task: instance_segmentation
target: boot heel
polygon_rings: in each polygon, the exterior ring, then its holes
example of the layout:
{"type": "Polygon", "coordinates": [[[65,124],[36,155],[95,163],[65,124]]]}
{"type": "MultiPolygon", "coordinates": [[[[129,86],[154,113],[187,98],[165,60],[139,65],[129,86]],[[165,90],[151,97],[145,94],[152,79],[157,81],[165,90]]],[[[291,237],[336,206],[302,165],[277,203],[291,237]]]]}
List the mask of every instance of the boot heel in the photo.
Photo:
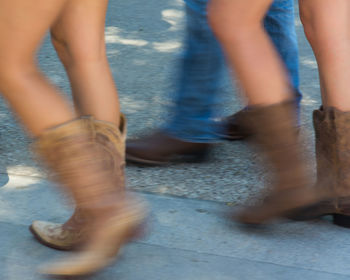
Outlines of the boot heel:
{"type": "Polygon", "coordinates": [[[341,214],[333,214],[333,223],[336,225],[347,228],[350,228],[350,216],[341,214]]]}

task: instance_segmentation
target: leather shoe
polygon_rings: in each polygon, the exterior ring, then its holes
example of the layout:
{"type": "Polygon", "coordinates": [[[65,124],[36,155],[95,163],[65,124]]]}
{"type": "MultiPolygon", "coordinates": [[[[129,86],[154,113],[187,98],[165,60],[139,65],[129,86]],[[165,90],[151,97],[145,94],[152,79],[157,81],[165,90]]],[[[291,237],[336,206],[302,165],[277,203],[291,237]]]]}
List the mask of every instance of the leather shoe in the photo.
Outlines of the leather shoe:
{"type": "Polygon", "coordinates": [[[182,141],[182,140],[174,138],[162,131],[158,131],[148,136],[138,139],[126,141],[126,161],[146,165],[161,165],[173,162],[198,162],[206,160],[210,148],[212,144],[204,143],[198,143],[182,141]]]}

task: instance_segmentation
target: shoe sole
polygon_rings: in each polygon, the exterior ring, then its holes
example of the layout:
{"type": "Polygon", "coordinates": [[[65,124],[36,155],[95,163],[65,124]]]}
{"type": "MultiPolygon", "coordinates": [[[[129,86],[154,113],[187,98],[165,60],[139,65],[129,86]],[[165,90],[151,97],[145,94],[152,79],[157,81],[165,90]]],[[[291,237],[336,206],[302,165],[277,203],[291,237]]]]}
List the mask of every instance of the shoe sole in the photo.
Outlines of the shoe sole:
{"type": "Polygon", "coordinates": [[[220,138],[221,139],[229,141],[237,141],[246,139],[248,136],[239,135],[233,136],[226,134],[220,134],[216,133],[216,136],[220,138]]]}
{"type": "Polygon", "coordinates": [[[126,161],[129,163],[144,165],[151,166],[165,166],[170,164],[183,163],[199,163],[207,161],[208,156],[208,152],[204,153],[203,152],[195,154],[190,154],[178,155],[178,157],[169,159],[168,161],[160,161],[150,160],[126,154],[126,161]]]}
{"type": "Polygon", "coordinates": [[[39,272],[48,276],[61,279],[82,279],[82,277],[87,277],[92,276],[113,263],[117,260],[121,253],[122,247],[130,241],[130,232],[133,238],[135,232],[137,236],[139,232],[139,227],[143,225],[148,215],[148,211],[145,207],[139,207],[139,209],[135,209],[130,210],[130,212],[134,211],[134,213],[129,213],[129,215],[125,217],[122,217],[122,219],[126,219],[129,225],[125,224],[125,221],[119,220],[114,226],[113,217],[111,220],[112,227],[108,229],[110,238],[113,234],[113,230],[117,234],[121,226],[125,226],[124,231],[121,236],[120,243],[116,249],[118,250],[116,254],[112,257],[107,257],[100,260],[100,263],[94,263],[92,267],[87,265],[83,263],[80,267],[71,270],[67,269],[62,271],[62,267],[57,269],[54,268],[53,271],[45,265],[39,268],[39,272]],[[131,217],[134,220],[130,221],[131,217]]]}
{"type": "MultiPolygon", "coordinates": [[[[32,225],[31,226],[30,224],[29,229],[32,234],[39,243],[45,246],[56,250],[63,251],[72,251],[78,249],[81,245],[79,244],[72,246],[67,247],[57,246],[44,240],[41,236],[37,234],[32,225]]],[[[147,233],[147,226],[148,222],[146,218],[139,226],[135,228],[134,234],[130,235],[130,240],[127,241],[132,241],[140,239],[146,235],[147,233]]]]}
{"type": "Polygon", "coordinates": [[[159,166],[166,165],[170,163],[170,161],[159,161],[149,160],[141,158],[126,154],[126,161],[130,163],[143,164],[143,165],[154,166],[159,166]]]}

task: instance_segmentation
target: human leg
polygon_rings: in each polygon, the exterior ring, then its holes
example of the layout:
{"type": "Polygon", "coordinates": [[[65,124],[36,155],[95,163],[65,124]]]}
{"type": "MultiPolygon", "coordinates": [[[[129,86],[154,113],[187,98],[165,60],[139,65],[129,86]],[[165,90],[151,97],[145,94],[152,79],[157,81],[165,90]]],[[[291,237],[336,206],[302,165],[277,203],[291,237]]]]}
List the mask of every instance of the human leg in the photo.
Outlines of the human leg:
{"type": "Polygon", "coordinates": [[[127,141],[127,160],[144,164],[163,164],[175,159],[199,161],[206,158],[211,143],[216,142],[218,138],[215,132],[217,128],[213,121],[215,114],[215,109],[220,101],[221,80],[225,64],[221,48],[208,25],[206,8],[208,0],[186,0],[186,21],[185,50],[182,55],[178,69],[178,77],[173,98],[173,103],[169,111],[169,118],[160,130],[144,138],[127,141]]]}
{"type": "Polygon", "coordinates": [[[250,105],[247,116],[239,120],[245,128],[251,131],[256,144],[260,146],[272,165],[275,177],[272,188],[266,199],[258,205],[244,210],[239,217],[240,221],[246,223],[261,223],[277,216],[281,216],[284,212],[294,208],[314,201],[314,196],[312,192],[308,192],[309,179],[301,153],[296,131],[295,106],[294,100],[288,77],[279,57],[264,31],[262,20],[271,1],[213,0],[209,7],[209,19],[214,30],[226,53],[227,58],[234,69],[250,105]]]}
{"type": "MultiPolygon", "coordinates": [[[[159,164],[163,161],[168,162],[170,157],[176,155],[183,155],[191,149],[195,158],[202,158],[203,144],[215,142],[221,138],[230,139],[241,139],[247,136],[242,128],[237,123],[235,114],[226,119],[215,120],[215,110],[218,106],[220,91],[220,83],[225,65],[221,48],[208,25],[206,14],[207,1],[187,0],[186,4],[187,26],[186,31],[185,50],[179,72],[180,77],[173,100],[173,105],[170,111],[171,118],[166,122],[161,131],[144,138],[128,141],[127,148],[127,160],[140,163],[159,164]]],[[[297,104],[300,102],[300,98],[298,70],[297,43],[294,25],[294,6],[292,0],[276,0],[271,7],[265,19],[265,27],[286,65],[293,87],[293,92],[296,96],[297,104]]],[[[245,112],[239,111],[240,115],[245,112]]]]}
{"type": "Polygon", "coordinates": [[[215,116],[215,110],[220,100],[220,92],[222,85],[222,78],[225,68],[225,63],[223,54],[221,48],[208,24],[206,7],[208,1],[188,0],[186,3],[186,11],[187,21],[186,26],[185,49],[178,70],[178,80],[174,94],[173,103],[170,113],[171,118],[165,125],[164,130],[171,136],[190,142],[208,143],[217,141],[215,134],[215,127],[212,120],[215,116]]]}
{"type": "Polygon", "coordinates": [[[284,66],[277,55],[271,42],[268,38],[261,22],[265,15],[272,1],[268,0],[260,1],[220,0],[215,0],[209,7],[209,19],[215,34],[221,43],[226,53],[229,63],[235,66],[235,74],[239,80],[248,100],[248,104],[252,106],[259,105],[269,105],[286,101],[292,98],[292,93],[284,66]]]}
{"type": "MultiPolygon", "coordinates": [[[[84,0],[73,0],[67,2],[51,29],[52,42],[68,74],[70,80],[77,113],[81,115],[90,115],[94,117],[84,120],[84,124],[91,133],[91,138],[115,153],[115,158],[120,158],[119,162],[115,161],[113,165],[119,165],[110,176],[120,175],[121,179],[115,188],[124,189],[124,171],[125,151],[124,146],[126,130],[124,119],[120,117],[118,97],[106,56],[104,36],[105,17],[108,1],[84,0]],[[115,125],[113,141],[104,143],[102,135],[109,139],[111,124],[115,125]],[[118,125],[122,119],[118,133],[118,125]],[[100,128],[105,125],[105,129],[100,128]]],[[[44,244],[58,249],[69,250],[82,244],[85,238],[84,233],[89,222],[89,218],[81,209],[77,208],[69,220],[62,225],[43,221],[34,221],[30,228],[35,237],[44,244]]]]}
{"type": "Polygon", "coordinates": [[[317,166],[317,181],[315,188],[323,201],[295,213],[290,217],[300,220],[308,219],[333,213],[335,223],[342,226],[350,227],[350,182],[348,177],[350,160],[348,156],[349,142],[350,101],[348,91],[349,86],[348,77],[350,70],[349,58],[350,44],[350,37],[348,30],[350,11],[350,3],[345,0],[330,1],[324,0],[318,1],[309,0],[300,2],[300,13],[306,35],[314,51],[319,67],[319,72],[321,84],[322,106],[320,110],[315,110],[313,116],[314,120],[317,166]]]}
{"type": "MultiPolygon", "coordinates": [[[[284,63],[292,86],[295,97],[298,122],[299,124],[299,108],[302,95],[299,86],[299,61],[298,46],[294,20],[295,20],[294,7],[294,0],[275,0],[270,7],[268,12],[264,20],[264,26],[275,47],[284,63]]],[[[244,116],[246,109],[244,109],[233,114],[218,120],[217,125],[221,127],[218,131],[220,137],[229,140],[240,140],[250,136],[239,124],[237,120],[244,116]]]]}
{"type": "Polygon", "coordinates": [[[34,9],[32,2],[20,0],[9,1],[1,0],[0,3],[1,7],[0,14],[3,23],[0,26],[0,33],[2,38],[7,38],[0,42],[1,65],[0,66],[0,90],[3,95],[17,114],[29,132],[34,136],[38,136],[46,129],[68,121],[74,118],[74,114],[64,99],[60,97],[59,91],[53,86],[48,81],[39,70],[34,59],[36,50],[49,25],[54,21],[66,0],[60,0],[49,3],[42,1],[34,9]],[[32,18],[40,18],[40,21],[33,21],[32,18]]]}
{"type": "Polygon", "coordinates": [[[295,26],[294,0],[275,0],[270,7],[268,12],[264,20],[264,25],[267,32],[286,67],[288,76],[294,92],[297,105],[298,107],[302,97],[300,89],[299,68],[299,56],[298,43],[295,26]]]}
{"type": "Polygon", "coordinates": [[[304,27],[305,33],[312,47],[316,57],[319,69],[321,84],[322,102],[325,107],[334,107],[342,111],[350,111],[350,97],[348,93],[349,84],[348,79],[350,72],[350,64],[347,62],[350,61],[348,28],[350,11],[350,3],[345,0],[330,1],[326,0],[317,1],[313,0],[308,0],[304,1],[300,1],[300,11],[301,17],[304,27]]]}
{"type": "MultiPolygon", "coordinates": [[[[216,140],[215,126],[212,122],[212,118],[215,116],[213,112],[217,102],[220,88],[220,81],[224,64],[221,48],[213,35],[206,18],[206,11],[207,1],[191,1],[187,0],[187,15],[188,21],[187,26],[186,49],[180,75],[181,78],[176,92],[174,106],[173,105],[174,117],[166,125],[166,130],[169,135],[191,142],[201,141],[202,143],[211,140],[216,140]],[[204,133],[204,129],[208,129],[208,133],[204,133]]],[[[264,26],[273,43],[280,55],[286,67],[291,84],[293,88],[298,106],[301,98],[301,94],[299,88],[299,73],[298,50],[294,21],[294,1],[290,0],[276,0],[272,4],[264,20],[264,26]]]]}
{"type": "Polygon", "coordinates": [[[7,1],[0,0],[0,15],[2,22],[0,29],[1,37],[7,39],[0,42],[0,51],[2,62],[0,69],[0,90],[31,134],[37,137],[37,151],[56,174],[59,181],[73,196],[78,206],[86,210],[93,218],[88,231],[88,246],[70,260],[70,267],[58,267],[46,270],[49,274],[62,275],[74,275],[83,274],[101,268],[112,260],[113,256],[117,253],[120,245],[125,242],[128,234],[138,218],[134,217],[135,212],[124,196],[120,196],[115,189],[116,178],[110,178],[105,166],[110,163],[109,156],[103,148],[90,140],[89,133],[80,120],[72,121],[76,116],[63,98],[58,90],[49,83],[39,71],[35,63],[34,55],[37,48],[46,31],[57,17],[65,2],[61,1],[37,1],[36,6],[30,1],[21,0],[7,1]],[[117,226],[120,217],[123,225],[117,226]],[[88,257],[95,255],[94,259],[88,257]]]}
{"type": "Polygon", "coordinates": [[[119,126],[119,103],[117,90],[107,61],[104,34],[105,18],[108,2],[107,0],[95,1],[97,0],[70,0],[66,5],[51,29],[51,34],[52,42],[68,74],[71,83],[73,96],[78,114],[81,115],[91,115],[98,120],[107,121],[119,126]]]}

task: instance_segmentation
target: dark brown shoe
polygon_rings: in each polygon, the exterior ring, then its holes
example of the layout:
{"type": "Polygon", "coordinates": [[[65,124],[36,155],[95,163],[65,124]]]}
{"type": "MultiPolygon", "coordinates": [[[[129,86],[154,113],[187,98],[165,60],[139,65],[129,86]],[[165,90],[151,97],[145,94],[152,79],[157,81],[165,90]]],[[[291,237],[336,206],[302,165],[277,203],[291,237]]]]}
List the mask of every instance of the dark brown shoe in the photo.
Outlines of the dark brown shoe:
{"type": "Polygon", "coordinates": [[[250,224],[261,224],[276,218],[282,217],[288,211],[309,205],[319,201],[312,186],[303,156],[302,149],[297,136],[295,111],[293,102],[286,102],[269,106],[263,106],[251,107],[244,118],[242,124],[250,130],[254,132],[252,136],[252,141],[259,147],[269,163],[273,176],[272,184],[263,191],[269,190],[266,198],[261,197],[261,202],[245,208],[236,216],[239,222],[250,224]]]}
{"type": "Polygon", "coordinates": [[[212,144],[187,142],[171,137],[161,130],[146,137],[133,140],[127,140],[126,145],[126,161],[146,165],[163,165],[172,162],[181,161],[190,162],[188,161],[197,162],[204,161],[207,157],[212,144]]]}
{"type": "MultiPolygon", "coordinates": [[[[216,124],[218,128],[216,135],[222,139],[231,141],[238,140],[242,140],[251,137],[253,133],[249,128],[243,125],[245,116],[249,115],[250,107],[246,107],[241,110],[231,115],[221,118],[215,120],[216,124]]],[[[297,132],[299,132],[299,128],[297,124],[297,132]]],[[[295,110],[297,110],[297,106],[295,105],[295,110]]]]}
{"type": "Polygon", "coordinates": [[[350,148],[350,112],[342,112],[333,108],[322,108],[319,110],[315,110],[313,114],[313,120],[315,132],[316,159],[317,163],[317,182],[315,185],[316,192],[323,196],[322,202],[311,205],[289,214],[288,217],[294,220],[308,220],[320,217],[326,215],[332,215],[334,224],[341,226],[350,228],[350,158],[349,154],[350,148]]]}
{"type": "Polygon", "coordinates": [[[219,128],[220,133],[219,131],[217,134],[221,139],[223,139],[231,141],[238,140],[242,140],[250,136],[251,136],[251,132],[247,130],[248,129],[241,125],[241,120],[247,113],[247,109],[243,109],[233,114],[223,118],[216,120],[216,123],[219,128]]]}

